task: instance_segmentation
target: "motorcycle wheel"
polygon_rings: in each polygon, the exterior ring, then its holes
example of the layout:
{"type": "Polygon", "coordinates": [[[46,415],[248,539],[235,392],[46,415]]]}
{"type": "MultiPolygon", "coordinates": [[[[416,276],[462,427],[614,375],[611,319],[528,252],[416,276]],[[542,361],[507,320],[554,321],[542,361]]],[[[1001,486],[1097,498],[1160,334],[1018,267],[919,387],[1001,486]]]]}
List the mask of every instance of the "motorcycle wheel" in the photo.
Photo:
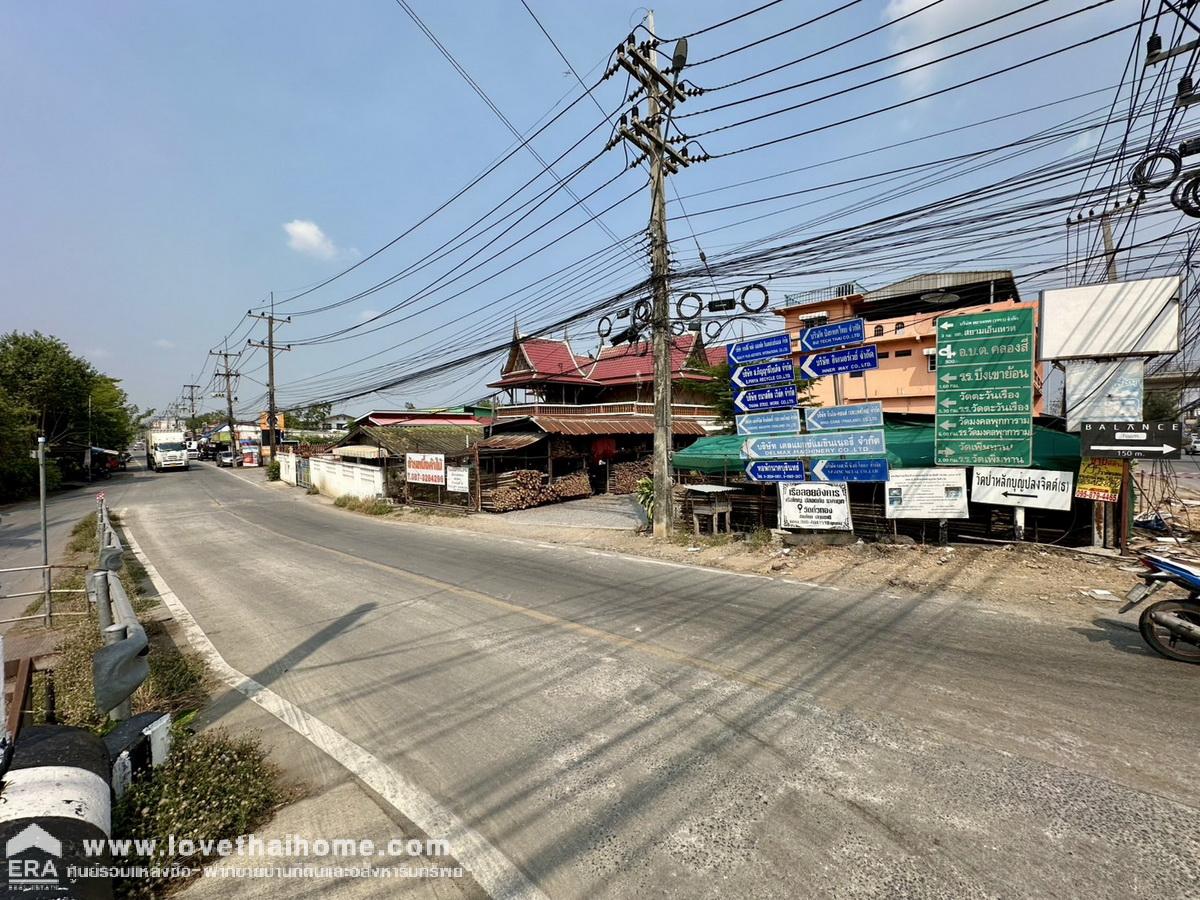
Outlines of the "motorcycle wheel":
{"type": "Polygon", "coordinates": [[[1146,643],[1157,653],[1172,660],[1196,664],[1200,664],[1200,646],[1187,642],[1150,618],[1152,612],[1172,612],[1200,627],[1200,605],[1176,600],[1165,600],[1153,604],[1144,610],[1139,619],[1139,630],[1146,643]]]}

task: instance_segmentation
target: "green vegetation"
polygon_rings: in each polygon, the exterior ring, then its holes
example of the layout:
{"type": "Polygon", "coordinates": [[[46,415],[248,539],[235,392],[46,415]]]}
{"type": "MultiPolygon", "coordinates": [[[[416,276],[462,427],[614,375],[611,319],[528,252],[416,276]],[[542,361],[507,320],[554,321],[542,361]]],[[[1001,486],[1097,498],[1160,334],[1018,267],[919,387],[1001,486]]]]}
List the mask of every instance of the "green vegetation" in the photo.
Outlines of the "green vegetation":
{"type": "Polygon", "coordinates": [[[64,342],[38,332],[27,334],[14,331],[0,336],[0,502],[33,496],[38,490],[37,463],[29,457],[39,435],[45,435],[52,463],[47,466],[47,487],[55,488],[63,476],[76,477],[82,473],[83,451],[89,440],[96,446],[119,450],[129,446],[146,415],[130,404],[118,381],[97,371],[88,361],[72,353],[64,342]]]}
{"type": "MultiPolygon", "coordinates": [[[[709,403],[715,407],[719,421],[731,433],[735,424],[735,412],[733,404],[733,392],[730,378],[731,374],[729,363],[725,361],[713,366],[707,367],[704,372],[714,380],[705,382],[697,382],[694,387],[705,396],[709,403]]],[[[797,378],[796,383],[800,406],[810,406],[819,405],[812,398],[814,381],[797,378]]]]}
{"type": "Polygon", "coordinates": [[[388,515],[395,511],[394,507],[386,501],[378,499],[366,500],[349,495],[342,495],[335,499],[334,506],[348,510],[378,516],[388,515]]]}
{"type": "Polygon", "coordinates": [[[287,423],[290,431],[322,431],[324,427],[324,421],[332,412],[332,403],[318,403],[296,411],[292,413],[291,421],[287,423]]]}
{"type": "MultiPolygon", "coordinates": [[[[278,774],[258,740],[232,737],[220,729],[193,735],[178,730],[171,753],[165,764],[133,784],[113,809],[113,837],[120,839],[156,839],[156,856],[143,862],[168,869],[173,863],[196,862],[198,857],[168,857],[169,838],[189,841],[232,839],[252,832],[269,818],[276,807],[286,799],[278,784],[278,774]]],[[[117,883],[117,896],[145,897],[162,895],[166,881],[141,878],[117,883]]]]}
{"type": "Polygon", "coordinates": [[[653,524],[655,491],[653,479],[648,477],[639,479],[637,483],[636,488],[636,499],[638,503],[644,510],[650,524],[653,524]]]}
{"type": "Polygon", "coordinates": [[[268,481],[279,481],[281,477],[281,463],[277,460],[272,460],[266,467],[265,473],[268,481]]]}
{"type": "Polygon", "coordinates": [[[1147,391],[1144,399],[1143,418],[1147,421],[1174,421],[1179,418],[1182,399],[1179,391],[1163,390],[1147,391]]]}

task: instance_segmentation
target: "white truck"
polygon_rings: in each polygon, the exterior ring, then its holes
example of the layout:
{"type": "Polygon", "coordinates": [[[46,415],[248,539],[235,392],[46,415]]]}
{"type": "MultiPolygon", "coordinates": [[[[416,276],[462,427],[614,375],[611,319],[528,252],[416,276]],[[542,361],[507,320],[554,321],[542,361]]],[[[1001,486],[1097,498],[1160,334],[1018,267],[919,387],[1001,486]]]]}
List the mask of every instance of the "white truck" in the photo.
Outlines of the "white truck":
{"type": "Polygon", "coordinates": [[[189,469],[189,461],[183,431],[161,430],[152,430],[147,432],[146,447],[146,460],[147,468],[154,472],[174,468],[189,469]]]}

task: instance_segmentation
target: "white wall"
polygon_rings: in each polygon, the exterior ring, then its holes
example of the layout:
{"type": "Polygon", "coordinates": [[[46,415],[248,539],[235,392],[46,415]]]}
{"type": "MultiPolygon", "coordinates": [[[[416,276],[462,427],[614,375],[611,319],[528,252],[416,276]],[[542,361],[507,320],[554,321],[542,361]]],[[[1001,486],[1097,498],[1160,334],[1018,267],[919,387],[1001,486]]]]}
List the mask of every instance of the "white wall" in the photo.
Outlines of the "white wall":
{"type": "Polygon", "coordinates": [[[348,495],[364,499],[371,499],[384,493],[382,468],[347,462],[329,458],[313,457],[310,461],[310,475],[311,481],[321,494],[333,497],[348,495]]]}
{"type": "Polygon", "coordinates": [[[296,464],[297,458],[295,454],[291,453],[283,453],[279,455],[280,469],[280,474],[281,480],[290,485],[296,486],[297,481],[297,468],[296,464]]]}

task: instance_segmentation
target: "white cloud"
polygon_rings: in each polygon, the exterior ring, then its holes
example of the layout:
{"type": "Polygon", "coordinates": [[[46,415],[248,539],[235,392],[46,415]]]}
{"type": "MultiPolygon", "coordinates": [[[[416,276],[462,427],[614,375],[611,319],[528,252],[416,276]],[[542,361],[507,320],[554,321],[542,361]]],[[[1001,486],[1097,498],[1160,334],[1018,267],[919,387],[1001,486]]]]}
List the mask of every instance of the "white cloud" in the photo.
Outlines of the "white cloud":
{"type": "Polygon", "coordinates": [[[379,310],[369,309],[365,309],[359,314],[358,321],[361,322],[365,322],[380,314],[379,310]]]}
{"type": "Polygon", "coordinates": [[[170,350],[175,348],[177,346],[174,342],[164,338],[159,338],[153,342],[155,347],[164,350],[170,350]]]}
{"type": "Polygon", "coordinates": [[[101,347],[98,347],[86,350],[84,354],[87,359],[92,360],[97,360],[110,358],[113,354],[108,350],[101,347]]]}
{"type": "Polygon", "coordinates": [[[297,252],[320,259],[330,260],[338,255],[337,247],[316,223],[310,220],[295,219],[282,226],[288,236],[288,246],[297,252]]]}
{"type": "Polygon", "coordinates": [[[1068,149],[1070,153],[1079,153],[1094,149],[1099,141],[1102,130],[1097,128],[1086,131],[1077,136],[1068,149]]]}
{"type": "MultiPolygon", "coordinates": [[[[989,0],[985,3],[975,0],[944,0],[926,11],[920,12],[889,28],[890,49],[894,52],[948,35],[966,27],[1017,9],[1028,0],[989,0]]],[[[904,54],[891,62],[896,69],[906,69],[937,59],[950,53],[987,40],[1030,23],[1026,17],[1016,17],[971,31],[959,37],[934,43],[929,46],[904,54]]],[[[899,77],[911,93],[923,93],[955,79],[948,76],[957,64],[971,59],[971,53],[951,61],[927,66],[899,77]]],[[[889,0],[882,17],[886,21],[893,21],[928,4],[928,0],[889,0]]]]}

